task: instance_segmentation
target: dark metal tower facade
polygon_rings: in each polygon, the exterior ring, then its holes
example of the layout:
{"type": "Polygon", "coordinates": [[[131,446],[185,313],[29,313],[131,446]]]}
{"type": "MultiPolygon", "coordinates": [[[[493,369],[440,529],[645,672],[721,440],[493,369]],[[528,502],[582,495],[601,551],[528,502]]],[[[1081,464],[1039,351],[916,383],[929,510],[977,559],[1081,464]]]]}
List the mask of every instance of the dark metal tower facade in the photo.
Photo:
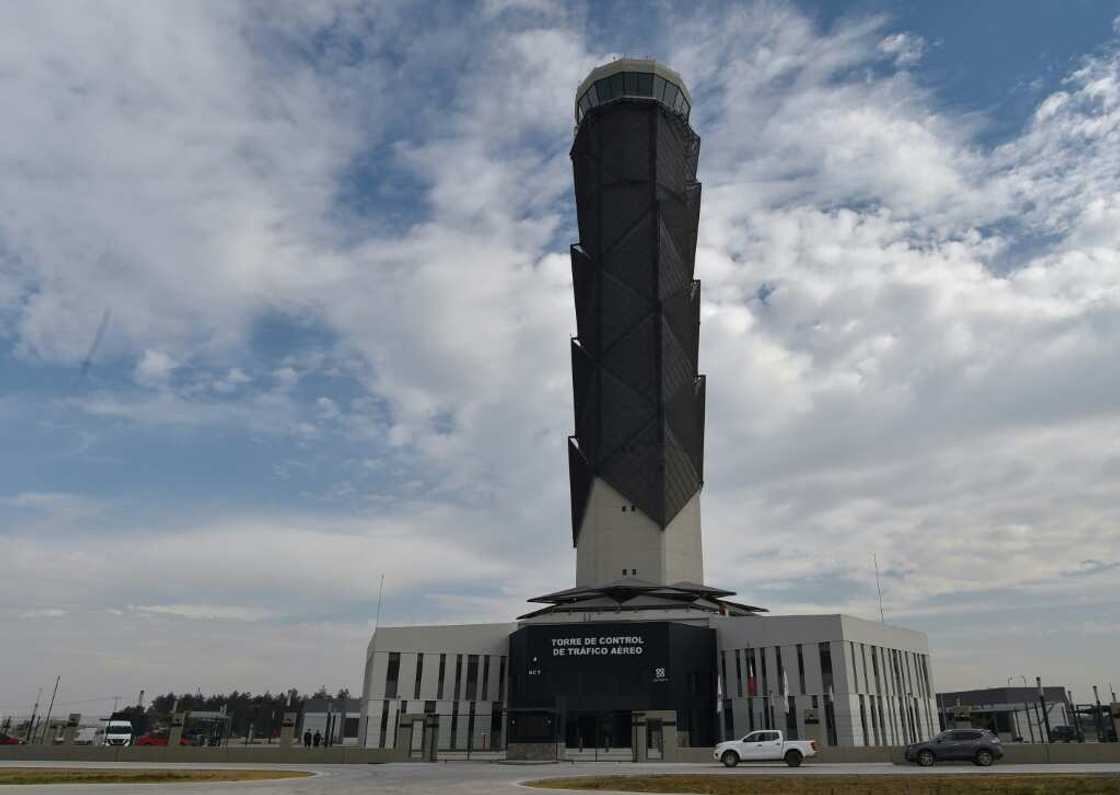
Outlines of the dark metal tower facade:
{"type": "Polygon", "coordinates": [[[616,71],[588,84],[577,101],[578,126],[572,151],[580,243],[570,247],[578,333],[571,346],[576,433],[568,440],[573,538],[577,546],[593,483],[599,477],[663,529],[701,489],[703,474],[705,379],[698,372],[700,283],[693,278],[701,189],[696,177],[700,140],[688,124],[687,90],[663,76],[667,69],[616,71]]]}

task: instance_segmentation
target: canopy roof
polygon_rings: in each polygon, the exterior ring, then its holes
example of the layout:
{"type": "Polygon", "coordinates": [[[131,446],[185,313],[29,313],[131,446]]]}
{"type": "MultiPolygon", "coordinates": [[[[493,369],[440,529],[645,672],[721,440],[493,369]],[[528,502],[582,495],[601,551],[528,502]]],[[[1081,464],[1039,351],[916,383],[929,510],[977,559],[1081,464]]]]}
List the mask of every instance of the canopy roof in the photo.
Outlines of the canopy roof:
{"type": "Polygon", "coordinates": [[[684,609],[724,615],[750,615],[767,612],[764,608],[728,601],[725,597],[735,595],[731,591],[689,582],[659,584],[632,577],[623,577],[605,584],[593,586],[580,586],[532,598],[527,601],[546,604],[550,606],[519,617],[525,619],[554,613],[607,612],[684,609]]]}

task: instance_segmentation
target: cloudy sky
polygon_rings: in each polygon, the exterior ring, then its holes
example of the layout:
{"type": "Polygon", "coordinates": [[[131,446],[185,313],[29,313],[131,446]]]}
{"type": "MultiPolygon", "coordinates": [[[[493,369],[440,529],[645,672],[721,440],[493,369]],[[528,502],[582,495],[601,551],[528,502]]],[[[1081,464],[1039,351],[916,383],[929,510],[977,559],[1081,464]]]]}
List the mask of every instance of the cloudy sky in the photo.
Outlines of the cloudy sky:
{"type": "Polygon", "coordinates": [[[138,691],[356,687],[384,573],[383,623],[508,621],[531,596],[573,583],[565,441],[572,428],[568,341],[575,328],[566,246],[576,239],[569,158],[574,88],[592,67],[619,55],[654,56],[679,70],[693,90],[704,190],[697,269],[704,286],[701,368],[710,377],[704,517],[707,579],[775,612],[841,612],[878,619],[872,555],[879,556],[886,619],[929,632],[939,687],[985,686],[1036,673],[1086,699],[1088,683],[1120,682],[1120,253],[1120,2],[713,4],[492,0],[478,4],[149,2],[3,3],[0,24],[0,714],[28,710],[36,689],[63,674],[62,702],[91,713],[138,691]]]}

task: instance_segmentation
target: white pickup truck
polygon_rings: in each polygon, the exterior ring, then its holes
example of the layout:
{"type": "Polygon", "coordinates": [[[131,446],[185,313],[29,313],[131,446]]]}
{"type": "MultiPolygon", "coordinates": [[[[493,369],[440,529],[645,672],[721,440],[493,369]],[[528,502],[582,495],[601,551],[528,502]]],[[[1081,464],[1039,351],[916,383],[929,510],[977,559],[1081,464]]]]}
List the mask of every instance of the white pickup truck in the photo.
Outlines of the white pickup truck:
{"type": "Polygon", "coordinates": [[[815,740],[799,741],[786,741],[782,732],[775,730],[762,730],[749,733],[741,739],[722,742],[714,748],[714,757],[728,767],[734,767],[740,762],[769,761],[784,761],[791,767],[798,767],[804,758],[815,756],[817,752],[817,745],[815,740]]]}

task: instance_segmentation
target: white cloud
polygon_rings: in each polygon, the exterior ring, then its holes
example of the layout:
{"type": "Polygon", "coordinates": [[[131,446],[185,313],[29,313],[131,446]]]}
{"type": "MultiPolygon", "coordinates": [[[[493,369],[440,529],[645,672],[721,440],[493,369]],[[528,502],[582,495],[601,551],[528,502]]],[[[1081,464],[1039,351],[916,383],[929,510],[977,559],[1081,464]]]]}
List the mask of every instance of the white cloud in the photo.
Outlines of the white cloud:
{"type": "Polygon", "coordinates": [[[163,351],[145,350],[135,368],[135,378],[138,383],[148,386],[154,386],[166,384],[171,375],[178,365],[173,358],[163,351]]]}
{"type": "Polygon", "coordinates": [[[201,620],[240,621],[259,621],[275,617],[276,613],[269,609],[238,606],[195,604],[172,604],[170,605],[147,605],[129,606],[130,610],[144,613],[201,620]]]}
{"type": "Polygon", "coordinates": [[[900,67],[911,66],[919,62],[926,49],[926,43],[923,38],[909,33],[901,32],[886,36],[879,41],[878,48],[881,52],[893,59],[895,64],[900,67]]]}

